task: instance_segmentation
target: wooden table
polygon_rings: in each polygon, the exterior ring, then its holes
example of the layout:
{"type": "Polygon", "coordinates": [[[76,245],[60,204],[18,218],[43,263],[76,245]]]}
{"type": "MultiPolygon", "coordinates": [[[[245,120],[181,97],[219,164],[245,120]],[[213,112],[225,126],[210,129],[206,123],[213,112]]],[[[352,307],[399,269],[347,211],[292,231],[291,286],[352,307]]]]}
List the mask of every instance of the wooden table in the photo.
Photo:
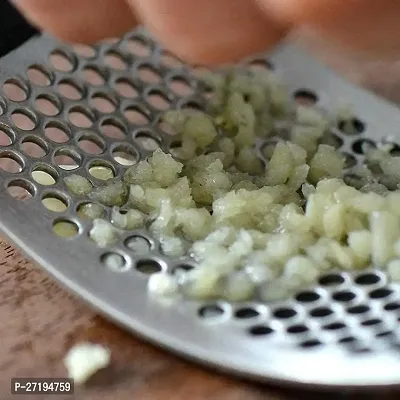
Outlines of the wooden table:
{"type": "MultiPolygon", "coordinates": [[[[0,356],[0,400],[20,398],[10,394],[10,377],[60,377],[66,374],[62,361],[65,354],[72,345],[84,341],[99,342],[112,350],[112,362],[110,368],[94,377],[88,386],[77,390],[74,398],[85,400],[129,400],[134,399],[147,400],[195,400],[200,399],[217,400],[293,400],[359,398],[359,396],[342,393],[326,394],[307,392],[295,389],[290,390],[252,384],[233,379],[188,363],[150,345],[117,328],[97,315],[77,299],[73,298],[30,261],[26,260],[17,250],[4,241],[0,241],[0,314],[2,341],[0,356]]],[[[325,51],[321,56],[340,69],[352,79],[356,80],[394,100],[400,101],[400,63],[375,62],[364,64],[357,60],[344,59],[325,51]]],[[[362,398],[387,400],[398,398],[399,393],[386,393],[380,392],[362,398]]],[[[21,399],[63,399],[63,396],[20,396],[21,399]]]]}

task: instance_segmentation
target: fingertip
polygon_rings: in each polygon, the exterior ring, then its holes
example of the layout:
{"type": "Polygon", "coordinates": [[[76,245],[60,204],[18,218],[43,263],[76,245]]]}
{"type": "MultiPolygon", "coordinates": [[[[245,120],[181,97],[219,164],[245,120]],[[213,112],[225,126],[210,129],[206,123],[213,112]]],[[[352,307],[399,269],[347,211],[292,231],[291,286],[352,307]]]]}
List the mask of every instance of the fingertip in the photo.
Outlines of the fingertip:
{"type": "Polygon", "coordinates": [[[389,58],[398,57],[400,50],[400,41],[397,39],[400,31],[398,19],[400,12],[400,3],[392,0],[350,0],[346,1],[338,0],[256,0],[264,9],[272,13],[277,20],[299,26],[303,25],[309,27],[325,40],[327,45],[342,49],[342,52],[354,52],[360,55],[389,58]]]}
{"type": "MultiPolygon", "coordinates": [[[[173,53],[181,59],[191,65],[200,65],[213,67],[225,64],[237,63],[247,57],[267,51],[274,46],[286,35],[287,31],[283,30],[275,30],[272,32],[268,31],[268,40],[265,36],[261,36],[255,40],[243,40],[243,42],[229,43],[220,44],[215,46],[194,46],[192,43],[185,40],[181,41],[180,38],[168,37],[161,37],[162,45],[169,49],[173,53]]],[[[157,32],[154,33],[157,37],[157,32]]]]}
{"type": "Polygon", "coordinates": [[[75,43],[79,42],[89,44],[106,38],[120,36],[133,28],[136,23],[136,19],[125,1],[111,0],[12,0],[13,4],[25,17],[32,24],[42,30],[62,40],[75,43]]]}
{"type": "Polygon", "coordinates": [[[254,2],[239,0],[215,0],[211,2],[189,2],[185,0],[129,0],[130,4],[136,9],[150,32],[167,48],[184,60],[192,64],[213,65],[237,61],[248,55],[265,51],[276,44],[286,33],[286,29],[264,15],[254,2]]]}

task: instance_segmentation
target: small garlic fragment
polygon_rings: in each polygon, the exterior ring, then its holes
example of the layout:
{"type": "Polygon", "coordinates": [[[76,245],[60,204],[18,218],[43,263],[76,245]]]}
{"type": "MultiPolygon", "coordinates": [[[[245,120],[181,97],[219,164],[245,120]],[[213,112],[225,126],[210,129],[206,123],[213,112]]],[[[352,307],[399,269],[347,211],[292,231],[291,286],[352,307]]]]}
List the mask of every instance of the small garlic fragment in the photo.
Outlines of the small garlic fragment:
{"type": "Polygon", "coordinates": [[[400,260],[396,259],[397,260],[392,260],[387,266],[387,271],[389,276],[392,281],[396,282],[400,282],[400,260]]]}
{"type": "Polygon", "coordinates": [[[67,370],[69,377],[73,379],[76,384],[83,384],[93,375],[98,371],[106,367],[110,363],[111,355],[110,351],[103,346],[97,344],[87,343],[81,343],[71,348],[64,359],[64,364],[67,370]]]}
{"type": "Polygon", "coordinates": [[[114,244],[118,238],[118,231],[112,224],[105,220],[99,219],[95,219],[93,222],[93,226],[89,233],[89,237],[96,242],[99,247],[105,247],[109,245],[114,244]]]}
{"type": "Polygon", "coordinates": [[[74,194],[79,196],[83,196],[89,194],[91,191],[93,187],[90,181],[86,178],[76,174],[72,174],[64,178],[64,181],[66,185],[70,192],[74,194]]]}
{"type": "Polygon", "coordinates": [[[169,297],[177,294],[179,289],[178,284],[174,276],[171,275],[164,272],[160,272],[154,274],[150,276],[148,283],[148,288],[149,292],[157,296],[165,297],[169,297]]]}

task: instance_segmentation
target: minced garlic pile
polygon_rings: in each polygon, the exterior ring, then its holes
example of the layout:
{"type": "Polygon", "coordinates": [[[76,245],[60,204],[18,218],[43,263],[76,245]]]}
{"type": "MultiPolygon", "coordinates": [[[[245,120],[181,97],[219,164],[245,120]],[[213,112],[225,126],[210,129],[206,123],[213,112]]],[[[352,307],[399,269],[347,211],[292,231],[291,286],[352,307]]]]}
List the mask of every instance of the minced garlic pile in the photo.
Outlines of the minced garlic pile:
{"type": "Polygon", "coordinates": [[[357,179],[344,181],[345,157],[332,146],[331,128],[340,122],[342,131],[347,134],[355,133],[354,118],[350,109],[339,110],[335,117],[329,117],[315,107],[295,105],[274,73],[268,70],[235,69],[219,74],[209,74],[203,78],[214,94],[209,113],[187,109],[167,111],[162,119],[177,133],[182,145],[167,154],[158,149],[147,159],[127,169],[121,180],[111,179],[104,185],[94,188],[89,180],[79,175],[69,175],[64,181],[73,194],[88,197],[94,202],[80,210],[81,215],[94,221],[89,236],[101,247],[113,245],[123,231],[146,227],[161,244],[162,251],[172,259],[191,254],[198,263],[195,269],[177,274],[161,272],[149,277],[149,291],[160,296],[169,296],[181,293],[195,299],[220,298],[232,301],[245,301],[257,295],[266,301],[283,299],[317,281],[320,275],[332,269],[359,270],[372,264],[386,269],[391,279],[400,281],[400,191],[396,191],[400,180],[400,157],[392,157],[388,146],[376,148],[365,146],[366,164],[357,170],[357,179]],[[277,135],[283,131],[282,140],[260,150],[257,146],[260,140],[277,135]],[[103,209],[97,204],[112,207],[111,221],[103,220],[103,209]],[[265,166],[256,152],[262,150],[269,163],[265,166]]]}

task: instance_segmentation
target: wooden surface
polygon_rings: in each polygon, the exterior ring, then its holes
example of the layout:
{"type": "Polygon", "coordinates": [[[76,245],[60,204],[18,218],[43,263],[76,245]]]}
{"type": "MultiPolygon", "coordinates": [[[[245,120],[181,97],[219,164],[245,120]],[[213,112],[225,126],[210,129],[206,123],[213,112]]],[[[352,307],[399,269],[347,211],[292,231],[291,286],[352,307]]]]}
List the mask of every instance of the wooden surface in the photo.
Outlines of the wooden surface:
{"type": "MultiPolygon", "coordinates": [[[[232,400],[265,400],[351,399],[366,398],[386,400],[398,398],[400,393],[371,393],[367,397],[342,393],[324,394],[256,385],[230,378],[188,363],[133,337],[102,319],[79,301],[69,295],[36,266],[27,260],[16,250],[4,241],[0,241],[0,315],[2,340],[0,355],[0,399],[63,399],[63,396],[14,396],[10,394],[10,377],[60,377],[66,374],[62,361],[65,354],[71,346],[82,341],[101,343],[112,350],[112,362],[109,368],[94,377],[85,388],[77,389],[74,398],[85,400],[129,400],[134,399],[147,400],[195,400],[199,399],[232,400]]],[[[325,51],[321,57],[340,69],[347,76],[396,101],[400,101],[400,63],[371,62],[366,64],[357,60],[343,59],[325,51]]]]}
{"type": "MultiPolygon", "coordinates": [[[[71,297],[36,266],[31,262],[26,260],[17,250],[4,241],[0,241],[0,314],[2,341],[0,356],[0,400],[31,399],[67,399],[71,398],[83,400],[203,400],[319,400],[322,396],[328,400],[339,399],[357,399],[361,397],[342,393],[335,393],[327,395],[292,389],[288,390],[248,383],[221,375],[186,362],[133,337],[99,317],[77,299],[71,297]],[[10,394],[10,377],[63,377],[66,373],[62,361],[67,350],[73,345],[82,341],[101,343],[112,350],[112,362],[110,367],[93,377],[86,387],[77,389],[74,397],[52,396],[18,396],[10,394]]],[[[372,399],[389,400],[395,399],[397,393],[380,393],[367,396],[372,399]]]]}

